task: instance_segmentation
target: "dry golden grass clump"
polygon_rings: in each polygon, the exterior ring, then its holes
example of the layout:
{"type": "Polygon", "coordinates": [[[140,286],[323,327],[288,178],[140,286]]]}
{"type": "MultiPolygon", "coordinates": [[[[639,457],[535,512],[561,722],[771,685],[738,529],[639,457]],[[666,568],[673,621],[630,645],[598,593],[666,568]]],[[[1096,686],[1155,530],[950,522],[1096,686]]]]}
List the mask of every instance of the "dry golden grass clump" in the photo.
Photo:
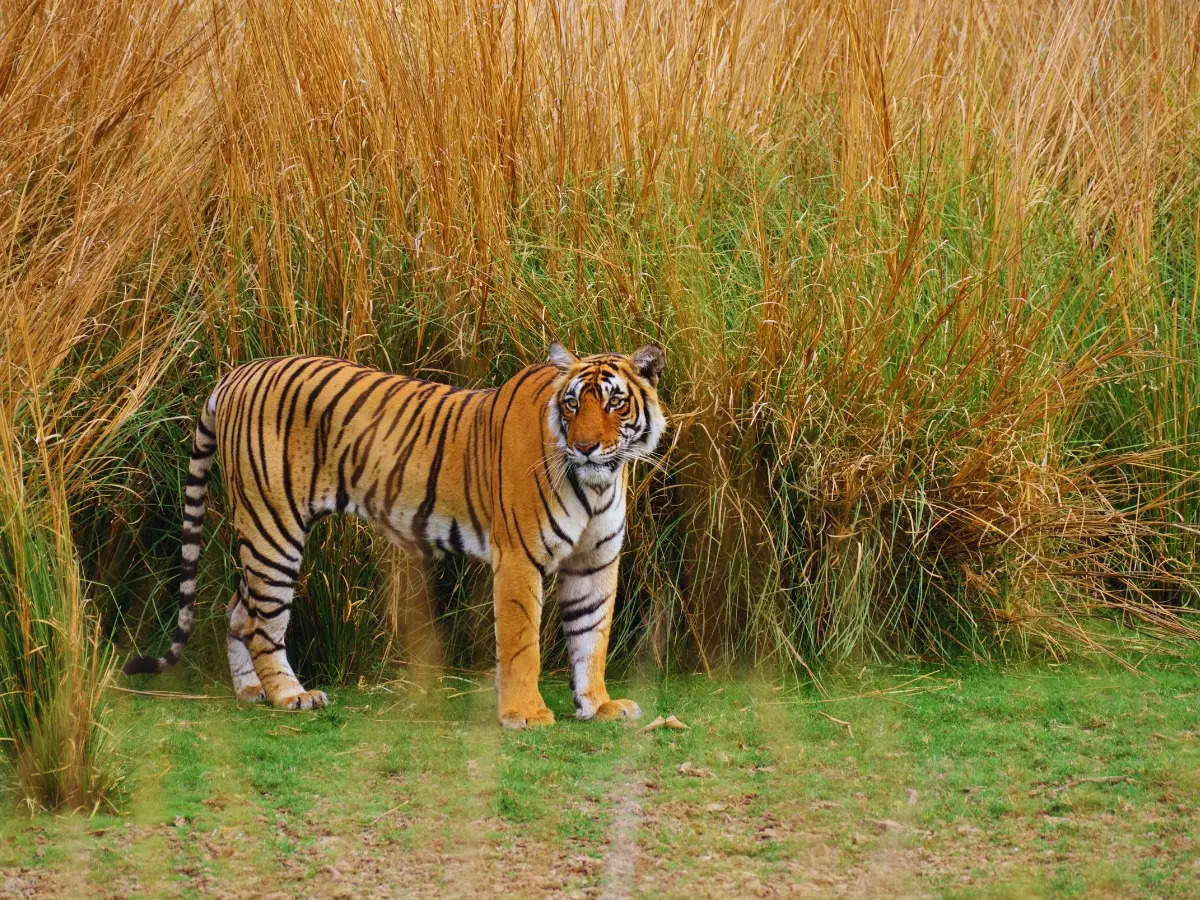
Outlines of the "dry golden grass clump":
{"type": "MultiPolygon", "coordinates": [[[[1200,126],[1199,11],[1193,3],[822,3],[803,0],[508,2],[163,3],[109,0],[87,6],[34,0],[0,10],[0,505],[7,566],[0,610],[7,640],[31,641],[14,623],[48,609],[50,676],[4,669],[5,740],[26,771],[46,769],[44,710],[73,708],[83,768],[102,765],[86,737],[108,669],[109,644],[152,613],[173,568],[188,422],[217,375],[256,355],[317,351],[471,383],[494,383],[541,354],[554,336],[585,352],[660,341],[669,356],[663,390],[676,426],[661,463],[638,478],[617,627],[618,656],[686,667],[745,661],[796,673],[821,660],[1055,653],[1188,633],[1196,601],[1199,168],[1192,147],[1200,126]],[[56,561],[52,580],[38,581],[30,558],[56,561]]],[[[387,614],[372,604],[383,577],[349,524],[313,559],[298,623],[311,667],[334,678],[359,665],[387,614]]],[[[454,571],[439,576],[449,660],[474,660],[488,645],[487,605],[465,598],[454,571]]],[[[231,575],[219,503],[201,580],[216,622],[231,575]]],[[[35,773],[23,778],[32,801],[89,805],[109,780],[62,794],[40,788],[35,773]]]]}

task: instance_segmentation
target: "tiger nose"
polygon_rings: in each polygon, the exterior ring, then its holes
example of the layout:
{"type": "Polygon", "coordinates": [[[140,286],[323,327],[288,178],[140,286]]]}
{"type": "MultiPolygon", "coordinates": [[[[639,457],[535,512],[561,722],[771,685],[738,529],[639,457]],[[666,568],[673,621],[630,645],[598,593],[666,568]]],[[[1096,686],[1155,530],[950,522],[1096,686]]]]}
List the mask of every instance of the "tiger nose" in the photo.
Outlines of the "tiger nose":
{"type": "Polygon", "coordinates": [[[580,453],[586,456],[590,455],[592,451],[596,450],[599,446],[599,442],[588,444],[578,443],[575,444],[575,449],[580,453]]]}

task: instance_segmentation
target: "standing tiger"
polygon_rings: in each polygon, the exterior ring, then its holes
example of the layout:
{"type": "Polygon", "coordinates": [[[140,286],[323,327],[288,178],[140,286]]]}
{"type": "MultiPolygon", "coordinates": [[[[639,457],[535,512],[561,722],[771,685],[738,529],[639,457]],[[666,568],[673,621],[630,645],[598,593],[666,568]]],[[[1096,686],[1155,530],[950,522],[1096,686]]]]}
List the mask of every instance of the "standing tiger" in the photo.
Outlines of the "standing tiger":
{"type": "Polygon", "coordinates": [[[666,426],[655,388],[665,360],[661,348],[647,345],[629,356],[609,353],[579,359],[555,342],[545,364],[529,366],[498,388],[472,390],[396,375],[338,359],[303,356],[260,360],[235,368],[217,384],[198,418],[186,486],[178,624],[166,656],[132,658],[123,669],[127,674],[160,672],[178,661],[191,631],[208,474],[217,449],[221,451],[241,565],[239,585],[229,605],[228,659],[237,698],[304,710],[327,705],[326,693],[304,690],[288,662],[284,639],[304,545],[315,522],[332,513],[355,513],[380,526],[394,543],[426,557],[453,550],[489,561],[493,569],[499,722],[510,728],[554,722],[538,688],[543,578],[557,572],[562,623],[569,653],[576,716],[604,720],[640,716],[636,702],[608,697],[604,673],[625,526],[627,462],[652,453],[666,426]]]}

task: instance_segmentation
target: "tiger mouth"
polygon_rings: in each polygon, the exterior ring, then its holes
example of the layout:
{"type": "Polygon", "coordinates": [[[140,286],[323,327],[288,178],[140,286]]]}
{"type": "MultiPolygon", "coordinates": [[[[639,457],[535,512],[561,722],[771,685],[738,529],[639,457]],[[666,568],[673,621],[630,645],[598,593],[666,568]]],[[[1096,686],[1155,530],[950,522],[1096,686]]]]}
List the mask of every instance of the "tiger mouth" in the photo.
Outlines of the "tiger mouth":
{"type": "Polygon", "coordinates": [[[580,482],[589,487],[597,489],[607,488],[613,481],[617,470],[622,461],[618,458],[608,461],[581,463],[571,463],[571,468],[580,482]]]}
{"type": "Polygon", "coordinates": [[[615,473],[620,466],[622,461],[618,456],[610,460],[579,462],[569,461],[569,465],[578,473],[599,472],[615,473]]]}

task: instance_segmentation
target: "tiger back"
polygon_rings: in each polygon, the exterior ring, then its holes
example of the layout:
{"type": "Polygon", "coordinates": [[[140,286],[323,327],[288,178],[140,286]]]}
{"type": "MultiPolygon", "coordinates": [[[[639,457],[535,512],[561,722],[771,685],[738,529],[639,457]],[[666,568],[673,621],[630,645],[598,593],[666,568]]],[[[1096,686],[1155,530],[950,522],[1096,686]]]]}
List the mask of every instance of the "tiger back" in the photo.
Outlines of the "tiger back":
{"type": "Polygon", "coordinates": [[[339,359],[302,356],[254,361],[234,369],[216,385],[197,421],[185,492],[178,621],[171,648],[165,656],[133,658],[124,667],[128,674],[160,672],[178,661],[191,631],[208,474],[215,455],[221,457],[242,575],[229,605],[228,658],[237,698],[304,710],[328,703],[325,692],[303,688],[287,660],[285,634],[305,544],[316,521],[335,513],[354,513],[374,523],[393,543],[421,557],[463,552],[490,563],[493,570],[500,722],[512,728],[554,722],[538,690],[543,579],[555,572],[578,717],[604,719],[638,715],[637,704],[608,697],[604,671],[624,528],[628,462],[652,454],[666,426],[656,389],[664,360],[661,348],[646,346],[630,356],[605,354],[578,359],[555,343],[546,364],[529,366],[498,388],[472,390],[389,373],[339,359]]]}

